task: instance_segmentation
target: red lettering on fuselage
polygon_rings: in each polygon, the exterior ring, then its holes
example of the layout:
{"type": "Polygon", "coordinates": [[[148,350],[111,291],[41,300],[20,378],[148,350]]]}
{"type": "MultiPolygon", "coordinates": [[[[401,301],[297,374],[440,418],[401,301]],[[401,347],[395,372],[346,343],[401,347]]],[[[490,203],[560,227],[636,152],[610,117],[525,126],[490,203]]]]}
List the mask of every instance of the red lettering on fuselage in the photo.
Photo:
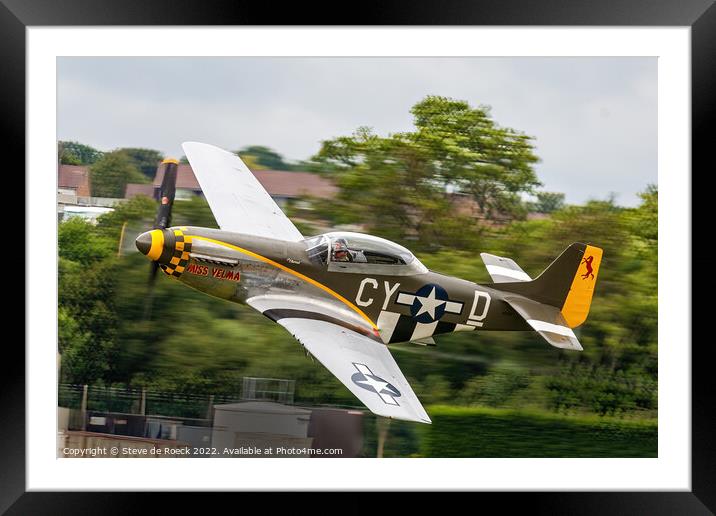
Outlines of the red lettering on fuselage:
{"type": "Polygon", "coordinates": [[[212,276],[217,279],[235,281],[240,281],[240,271],[234,271],[217,268],[212,268],[212,276]]]}
{"type": "Polygon", "coordinates": [[[191,264],[187,267],[186,271],[192,274],[202,276],[208,276],[208,267],[204,265],[192,264],[191,264]]]}

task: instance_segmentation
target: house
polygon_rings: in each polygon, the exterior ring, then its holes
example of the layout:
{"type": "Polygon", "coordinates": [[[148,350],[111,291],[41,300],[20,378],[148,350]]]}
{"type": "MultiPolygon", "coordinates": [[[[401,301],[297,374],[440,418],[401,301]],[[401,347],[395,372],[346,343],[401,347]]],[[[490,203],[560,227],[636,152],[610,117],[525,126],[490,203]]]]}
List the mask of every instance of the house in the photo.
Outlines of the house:
{"type": "Polygon", "coordinates": [[[79,197],[88,197],[91,195],[90,190],[90,185],[89,168],[86,166],[81,166],[60,164],[58,171],[58,194],[69,195],[73,195],[79,197]]]}
{"type": "Polygon", "coordinates": [[[258,170],[253,172],[257,179],[280,206],[289,200],[309,196],[317,198],[328,199],[335,197],[338,193],[339,189],[332,181],[314,173],[295,171],[297,172],[268,170],[258,170]]]}
{"type": "Polygon", "coordinates": [[[95,224],[98,217],[113,210],[114,206],[124,201],[123,199],[91,197],[91,189],[89,167],[85,166],[59,164],[58,169],[57,196],[57,218],[59,222],[75,217],[80,217],[95,224]]]}
{"type": "Polygon", "coordinates": [[[139,195],[144,195],[151,198],[155,198],[155,189],[153,184],[148,183],[144,184],[132,183],[127,183],[125,191],[125,198],[128,199],[135,197],[139,195]]]}
{"type": "MultiPolygon", "coordinates": [[[[317,174],[306,172],[298,172],[270,170],[257,170],[252,172],[265,189],[280,206],[284,205],[286,201],[306,196],[322,198],[333,198],[338,192],[338,188],[329,180],[317,174]]],[[[182,200],[190,199],[193,195],[201,195],[201,188],[189,164],[180,164],[177,169],[177,178],[175,200],[182,200]]],[[[159,192],[164,175],[164,167],[160,164],[157,169],[155,177],[152,184],[127,184],[124,198],[129,198],[139,195],[145,195],[158,199],[159,192]]]]}

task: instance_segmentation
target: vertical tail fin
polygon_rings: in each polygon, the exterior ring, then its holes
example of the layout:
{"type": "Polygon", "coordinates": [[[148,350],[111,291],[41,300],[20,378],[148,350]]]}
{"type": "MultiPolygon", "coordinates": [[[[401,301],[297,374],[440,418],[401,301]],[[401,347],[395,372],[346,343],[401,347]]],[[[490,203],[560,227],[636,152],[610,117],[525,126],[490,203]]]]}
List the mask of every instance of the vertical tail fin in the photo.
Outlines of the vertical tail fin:
{"type": "Polygon", "coordinates": [[[585,249],[576,274],[575,274],[568,294],[562,307],[561,312],[569,326],[573,328],[583,324],[587,318],[590,308],[603,251],[599,248],[587,245],[585,249]]]}
{"type": "Polygon", "coordinates": [[[515,293],[537,302],[558,308],[570,329],[579,326],[587,319],[602,256],[602,249],[584,243],[575,243],[566,248],[534,281],[511,283],[499,283],[492,286],[497,289],[515,293]]]}

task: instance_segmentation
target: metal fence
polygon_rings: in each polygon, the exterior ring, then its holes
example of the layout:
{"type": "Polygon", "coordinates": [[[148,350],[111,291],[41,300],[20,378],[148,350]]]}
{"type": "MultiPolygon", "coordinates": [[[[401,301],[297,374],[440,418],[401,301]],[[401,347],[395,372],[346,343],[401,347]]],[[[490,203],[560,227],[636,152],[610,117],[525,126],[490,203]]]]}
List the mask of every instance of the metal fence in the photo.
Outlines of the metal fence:
{"type": "Polygon", "coordinates": [[[60,384],[58,390],[58,406],[87,411],[150,415],[185,418],[212,419],[212,406],[250,400],[274,401],[284,404],[294,404],[295,381],[280,379],[247,377],[243,379],[241,391],[234,394],[198,394],[174,392],[166,392],[117,386],[105,386],[60,384]]]}
{"type": "Polygon", "coordinates": [[[278,379],[270,378],[244,377],[242,387],[242,399],[247,400],[264,400],[269,399],[280,403],[291,404],[294,402],[295,380],[278,379]]]}

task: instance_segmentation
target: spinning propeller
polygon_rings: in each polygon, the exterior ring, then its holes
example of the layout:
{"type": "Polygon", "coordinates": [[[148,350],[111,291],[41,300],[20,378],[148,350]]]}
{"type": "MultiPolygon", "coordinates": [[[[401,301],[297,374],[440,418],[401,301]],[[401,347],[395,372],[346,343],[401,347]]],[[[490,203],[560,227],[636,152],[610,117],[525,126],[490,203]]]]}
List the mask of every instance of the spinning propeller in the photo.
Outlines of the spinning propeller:
{"type": "Polygon", "coordinates": [[[145,318],[150,318],[154,286],[159,265],[157,259],[159,255],[154,256],[157,252],[162,253],[162,244],[158,242],[161,232],[170,226],[173,203],[175,198],[178,161],[174,159],[168,158],[161,162],[165,167],[159,194],[160,203],[152,230],[142,234],[136,239],[135,243],[138,250],[152,259],[150,266],[150,274],[148,282],[149,291],[145,304],[145,318]]]}

